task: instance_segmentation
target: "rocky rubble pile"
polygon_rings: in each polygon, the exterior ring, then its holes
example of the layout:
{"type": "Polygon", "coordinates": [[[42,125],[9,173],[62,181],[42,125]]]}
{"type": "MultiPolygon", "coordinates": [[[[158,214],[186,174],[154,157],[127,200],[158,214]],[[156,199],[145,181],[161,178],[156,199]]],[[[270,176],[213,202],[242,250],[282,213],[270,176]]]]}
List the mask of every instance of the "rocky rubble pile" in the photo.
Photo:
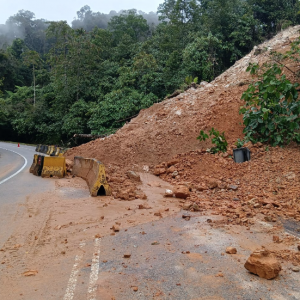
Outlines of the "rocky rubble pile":
{"type": "Polygon", "coordinates": [[[195,87],[142,111],[115,134],[69,150],[65,155],[71,160],[75,155],[95,158],[105,163],[109,184],[113,187],[113,196],[127,201],[143,196],[138,189],[139,182],[128,175],[128,171],[150,171],[177,187],[168,196],[175,194],[186,200],[184,208],[201,211],[210,210],[215,214],[224,216],[227,223],[250,225],[257,214],[262,214],[267,222],[274,222],[279,216],[290,217],[299,221],[299,150],[293,146],[286,149],[272,148],[268,152],[262,144],[250,145],[253,161],[239,165],[234,163],[231,157],[235,141],[243,136],[242,116],[238,113],[242,103],[241,96],[252,79],[246,69],[249,63],[262,63],[270,59],[271,50],[284,52],[289,49],[290,43],[298,37],[300,26],[295,26],[280,33],[272,39],[257,47],[233,66],[210,83],[202,83],[199,87],[195,87]],[[205,149],[210,146],[210,141],[200,142],[196,139],[200,130],[208,130],[213,127],[224,133],[231,147],[226,154],[213,155],[206,153],[205,149]]]}
{"type": "Polygon", "coordinates": [[[232,159],[232,149],[226,153],[217,155],[209,154],[204,149],[178,155],[168,162],[164,162],[154,167],[154,173],[175,186],[184,186],[188,188],[189,193],[183,206],[186,210],[210,211],[215,215],[224,216],[227,224],[240,224],[249,225],[253,224],[256,215],[262,215],[267,222],[275,222],[280,217],[293,218],[300,222],[300,178],[299,174],[300,166],[300,149],[296,146],[290,146],[286,148],[267,148],[261,144],[247,145],[251,150],[252,161],[237,165],[232,159]]]}
{"type": "MultiPolygon", "coordinates": [[[[66,156],[72,160],[75,155],[95,158],[107,165],[111,163],[131,169],[135,168],[142,170],[144,166],[153,166],[163,161],[167,161],[175,155],[197,149],[201,146],[196,139],[201,129],[208,130],[212,127],[224,133],[229,142],[234,142],[239,138],[243,137],[242,117],[239,113],[239,109],[242,104],[241,97],[251,79],[250,73],[245,73],[249,63],[264,62],[270,59],[270,50],[287,51],[291,42],[295,40],[299,33],[300,26],[295,26],[280,33],[272,39],[259,46],[260,51],[256,48],[226,71],[210,83],[204,83],[197,88],[193,87],[171,99],[167,99],[147,109],[141,111],[138,116],[125,125],[115,134],[108,137],[99,139],[72,149],[67,152],[66,156]]],[[[210,146],[209,141],[201,143],[202,147],[210,146]]]]}

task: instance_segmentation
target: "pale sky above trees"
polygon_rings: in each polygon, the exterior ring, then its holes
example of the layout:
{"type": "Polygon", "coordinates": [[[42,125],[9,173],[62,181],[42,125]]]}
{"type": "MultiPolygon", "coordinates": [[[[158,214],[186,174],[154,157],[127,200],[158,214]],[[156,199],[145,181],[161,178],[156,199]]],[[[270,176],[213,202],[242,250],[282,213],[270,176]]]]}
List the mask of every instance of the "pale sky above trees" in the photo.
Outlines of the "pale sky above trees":
{"type": "Polygon", "coordinates": [[[28,10],[35,13],[35,17],[38,19],[42,18],[51,21],[67,20],[70,25],[76,16],[76,12],[82,7],[86,5],[90,6],[93,12],[109,13],[112,10],[119,11],[123,9],[130,9],[134,8],[147,13],[151,11],[156,12],[159,4],[163,3],[163,0],[108,0],[53,0],[49,1],[35,0],[0,0],[0,24],[4,24],[9,17],[15,15],[20,9],[28,10]]]}

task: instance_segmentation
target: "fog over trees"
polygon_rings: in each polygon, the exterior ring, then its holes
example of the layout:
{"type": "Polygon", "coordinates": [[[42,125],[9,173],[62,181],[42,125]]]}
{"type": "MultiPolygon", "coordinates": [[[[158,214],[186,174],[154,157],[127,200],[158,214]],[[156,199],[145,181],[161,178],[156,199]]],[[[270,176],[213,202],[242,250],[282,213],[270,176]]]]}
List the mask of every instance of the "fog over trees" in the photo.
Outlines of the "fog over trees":
{"type": "MultiPolygon", "coordinates": [[[[25,10],[21,10],[13,16],[9,17],[5,24],[0,24],[0,49],[11,45],[14,39],[19,38],[23,39],[27,38],[27,41],[31,40],[32,47],[34,42],[41,42],[35,39],[43,39],[45,36],[45,31],[49,25],[50,20],[40,19],[35,19],[35,13],[25,10]]],[[[112,17],[121,15],[124,11],[111,11],[108,15],[100,12],[93,12],[89,6],[86,5],[79,10],[71,25],[73,29],[77,29],[82,28],[87,31],[92,31],[95,27],[98,28],[106,29],[112,17]]],[[[152,27],[157,26],[159,22],[157,12],[152,12],[146,13],[138,10],[136,13],[146,19],[149,26],[152,27]]]]}

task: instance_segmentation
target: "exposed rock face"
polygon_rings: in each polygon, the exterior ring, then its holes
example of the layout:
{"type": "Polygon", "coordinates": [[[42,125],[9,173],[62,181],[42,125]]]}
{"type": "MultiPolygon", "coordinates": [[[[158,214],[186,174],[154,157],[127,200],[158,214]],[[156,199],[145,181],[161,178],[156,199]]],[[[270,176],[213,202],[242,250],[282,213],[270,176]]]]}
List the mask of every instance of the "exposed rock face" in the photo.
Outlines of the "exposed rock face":
{"type": "Polygon", "coordinates": [[[262,249],[264,250],[258,250],[253,252],[248,259],[244,265],[247,270],[252,273],[257,275],[262,278],[268,279],[272,279],[278,276],[278,275],[281,270],[282,269],[280,264],[274,256],[267,250],[262,249]]]}
{"type": "Polygon", "coordinates": [[[189,189],[186,186],[182,185],[177,185],[174,189],[173,191],[175,195],[176,198],[180,198],[185,199],[190,195],[189,189]]]}

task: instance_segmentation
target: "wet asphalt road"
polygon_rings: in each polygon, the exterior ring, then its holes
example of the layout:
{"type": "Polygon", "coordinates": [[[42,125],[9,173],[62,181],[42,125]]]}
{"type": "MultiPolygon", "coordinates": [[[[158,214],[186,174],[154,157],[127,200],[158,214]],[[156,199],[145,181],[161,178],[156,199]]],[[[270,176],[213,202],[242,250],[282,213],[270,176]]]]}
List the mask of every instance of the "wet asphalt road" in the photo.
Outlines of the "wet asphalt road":
{"type": "MultiPolygon", "coordinates": [[[[239,246],[240,242],[237,237],[220,228],[216,229],[210,227],[206,222],[207,217],[197,215],[189,221],[182,220],[182,213],[159,221],[138,226],[119,233],[115,236],[102,237],[100,251],[100,264],[98,285],[100,289],[96,299],[109,299],[110,295],[116,299],[146,299],[170,299],[174,300],[193,299],[236,299],[247,300],[300,299],[299,273],[282,274],[277,280],[265,280],[247,272],[244,267],[244,263],[252,251],[239,246]],[[227,246],[232,245],[238,249],[238,255],[223,255],[227,246]],[[123,257],[126,252],[132,255],[129,259],[123,257]],[[138,291],[134,292],[132,287],[138,287],[138,291]]],[[[82,268],[81,273],[81,281],[89,275],[89,268],[82,268]]],[[[77,294],[76,299],[84,299],[83,294],[77,294]]]]}
{"type": "Polygon", "coordinates": [[[28,195],[32,193],[37,193],[53,189],[54,185],[53,181],[44,180],[29,173],[29,169],[32,163],[35,152],[35,148],[31,146],[21,145],[9,143],[0,142],[0,249],[4,243],[13,231],[15,225],[18,220],[13,219],[18,208],[20,208],[19,204],[21,204],[25,202],[28,195]],[[15,176],[4,182],[3,181],[14,174],[23,167],[25,166],[23,170],[15,176]]]}

